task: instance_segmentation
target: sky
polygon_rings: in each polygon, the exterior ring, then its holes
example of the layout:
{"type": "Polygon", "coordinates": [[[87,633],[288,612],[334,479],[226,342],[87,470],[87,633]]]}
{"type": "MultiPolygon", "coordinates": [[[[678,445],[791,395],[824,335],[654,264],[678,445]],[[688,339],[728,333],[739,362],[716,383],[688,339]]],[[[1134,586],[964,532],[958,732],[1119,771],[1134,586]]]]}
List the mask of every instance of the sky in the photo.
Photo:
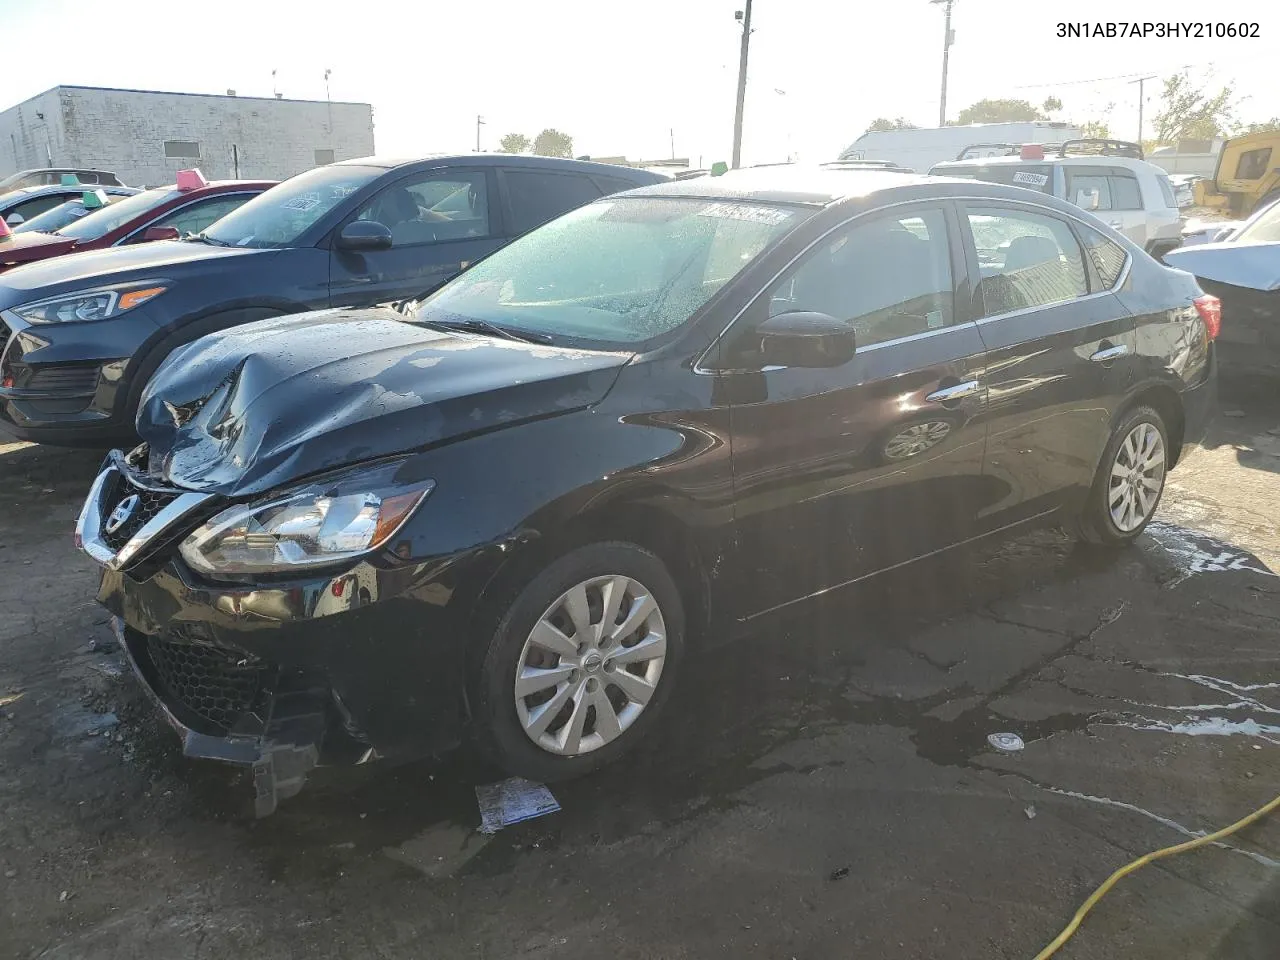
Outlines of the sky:
{"type": "MultiPolygon", "coordinates": [[[[253,4],[192,0],[0,0],[0,111],[59,83],[209,93],[325,99],[325,69],[332,99],[372,103],[378,153],[399,156],[474,149],[479,115],[482,149],[493,150],[502,134],[554,127],[574,137],[574,154],[659,159],[676,154],[702,166],[730,157],[741,29],[733,16],[744,0],[470,0],[466,3],[383,0],[365,2],[255,0],[253,4]],[[107,42],[95,45],[86,38],[97,23],[109,32],[107,42]]],[[[1107,118],[1116,137],[1137,136],[1138,76],[1166,76],[1188,66],[1195,81],[1234,88],[1243,122],[1280,116],[1280,89],[1272,63],[1280,52],[1280,5],[1268,0],[1233,0],[1230,20],[1258,22],[1260,39],[1058,39],[1058,21],[1202,21],[1218,8],[1202,0],[954,0],[948,117],[982,97],[1060,98],[1065,106],[1054,118],[1078,122],[1107,118]]],[[[754,0],[744,131],[743,162],[831,159],[878,116],[901,117],[924,127],[937,123],[943,32],[943,8],[926,0],[754,0]]],[[[1148,135],[1161,84],[1146,82],[1148,135]]]]}

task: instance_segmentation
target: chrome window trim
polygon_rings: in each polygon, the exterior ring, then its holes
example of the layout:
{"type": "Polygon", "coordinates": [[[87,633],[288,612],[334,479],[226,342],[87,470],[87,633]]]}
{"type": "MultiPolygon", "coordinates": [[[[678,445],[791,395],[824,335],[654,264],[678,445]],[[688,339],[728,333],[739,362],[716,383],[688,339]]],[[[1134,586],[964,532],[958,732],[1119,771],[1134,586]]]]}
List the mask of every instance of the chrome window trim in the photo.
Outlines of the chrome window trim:
{"type": "Polygon", "coordinates": [[[178,521],[211,499],[215,495],[190,492],[182,492],[142,527],[118,552],[111,549],[102,538],[103,495],[114,476],[124,476],[127,482],[134,482],[127,474],[113,463],[100,472],[93,482],[76,524],[76,542],[95,561],[113,571],[122,570],[130,564],[153,538],[169,529],[178,521]]]}
{"type": "MultiPolygon", "coordinates": [[[[730,330],[787,271],[830,235],[860,219],[905,206],[969,202],[988,203],[1027,208],[1032,213],[1047,209],[1049,214],[1072,220],[1099,233],[1110,240],[1097,226],[1073,214],[1020,199],[961,195],[930,198],[917,198],[888,204],[850,216],[831,227],[808,244],[777,271],[762,287],[734,316],[698,357],[691,368],[694,374],[706,376],[724,375],[748,371],[729,369],[712,369],[704,366],[705,359],[723,340],[730,330]]],[[[1115,284],[1105,289],[1053,304],[1040,305],[960,323],[938,329],[857,348],[858,353],[898,344],[948,331],[962,328],[971,323],[978,325],[994,320],[1000,320],[1063,304],[1077,302],[1114,293],[1126,282],[1133,262],[1132,252],[1120,245],[1126,256],[1126,261],[1115,284]]],[[[748,372],[763,372],[786,368],[770,367],[748,372]]]]}

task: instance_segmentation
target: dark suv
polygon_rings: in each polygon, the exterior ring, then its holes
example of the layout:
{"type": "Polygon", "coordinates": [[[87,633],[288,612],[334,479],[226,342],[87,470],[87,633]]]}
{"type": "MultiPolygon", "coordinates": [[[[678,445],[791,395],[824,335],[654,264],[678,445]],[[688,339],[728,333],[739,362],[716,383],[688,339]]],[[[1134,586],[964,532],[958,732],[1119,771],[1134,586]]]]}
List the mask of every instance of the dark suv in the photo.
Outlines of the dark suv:
{"type": "Polygon", "coordinates": [[[538,157],[475,154],[400,161],[365,158],[316,168],[274,187],[187,240],[92,252],[16,268],[0,276],[0,429],[23,439],[63,445],[96,445],[130,437],[141,391],[151,374],[175,348],[210,333],[267,317],[327,307],[369,306],[421,297],[513,238],[562,213],[612,192],[667,180],[662,174],[617,166],[538,157]]]}

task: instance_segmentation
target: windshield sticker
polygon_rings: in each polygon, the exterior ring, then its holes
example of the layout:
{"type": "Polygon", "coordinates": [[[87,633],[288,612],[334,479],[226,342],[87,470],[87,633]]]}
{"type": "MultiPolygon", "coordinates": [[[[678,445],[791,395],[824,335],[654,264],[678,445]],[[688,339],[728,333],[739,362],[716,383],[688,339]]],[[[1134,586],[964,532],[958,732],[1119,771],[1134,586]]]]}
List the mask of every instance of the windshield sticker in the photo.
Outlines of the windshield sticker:
{"type": "Polygon", "coordinates": [[[780,209],[752,204],[730,203],[709,203],[699,211],[697,215],[722,219],[729,219],[771,225],[781,224],[791,217],[791,212],[780,209]]]}
{"type": "Polygon", "coordinates": [[[1044,174],[1040,174],[1022,171],[1014,172],[1012,179],[1014,183],[1038,186],[1045,186],[1048,182],[1048,176],[1044,174]]]}
{"type": "Polygon", "coordinates": [[[315,207],[321,202],[319,196],[315,194],[307,194],[295,197],[283,204],[283,209],[301,212],[305,212],[315,207]]]}

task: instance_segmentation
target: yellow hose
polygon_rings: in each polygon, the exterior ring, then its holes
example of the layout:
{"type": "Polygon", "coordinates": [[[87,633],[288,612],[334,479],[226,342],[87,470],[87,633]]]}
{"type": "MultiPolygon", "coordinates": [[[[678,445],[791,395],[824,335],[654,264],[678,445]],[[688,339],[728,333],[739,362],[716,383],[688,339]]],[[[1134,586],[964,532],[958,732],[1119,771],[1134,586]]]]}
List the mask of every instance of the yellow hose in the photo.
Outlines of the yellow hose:
{"type": "Polygon", "coordinates": [[[1156,860],[1198,848],[1232,835],[1280,808],[1280,795],[1267,804],[1231,825],[1211,834],[1151,852],[1129,863],[1115,871],[1107,880],[1096,889],[1078,910],[1071,921],[1055,939],[1036,955],[1035,960],[1046,960],[1057,952],[1076,932],[1084,919],[1093,908],[1121,878],[1156,860]]]}

